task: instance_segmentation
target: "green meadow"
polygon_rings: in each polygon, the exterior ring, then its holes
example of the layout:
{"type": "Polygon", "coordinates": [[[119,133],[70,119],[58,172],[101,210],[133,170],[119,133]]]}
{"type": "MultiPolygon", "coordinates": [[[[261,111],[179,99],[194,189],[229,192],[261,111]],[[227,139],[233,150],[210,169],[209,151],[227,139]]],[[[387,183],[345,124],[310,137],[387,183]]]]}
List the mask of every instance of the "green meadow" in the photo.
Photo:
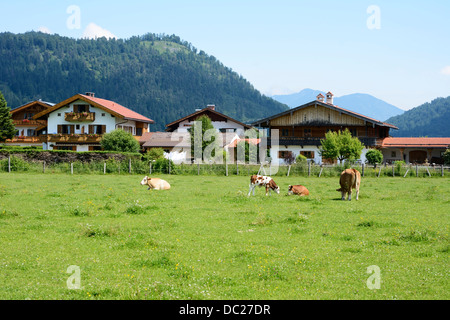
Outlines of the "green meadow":
{"type": "Polygon", "coordinates": [[[257,189],[255,196],[247,197],[249,178],[241,176],[158,176],[171,182],[171,191],[149,191],[139,184],[142,178],[138,175],[84,175],[13,173],[0,173],[0,300],[83,299],[214,300],[249,299],[253,300],[366,299],[449,299],[449,245],[450,181],[448,177],[418,178],[367,177],[362,179],[359,201],[340,201],[338,177],[275,177],[282,193],[266,197],[263,189],[257,189]],[[312,194],[305,198],[287,195],[288,184],[304,184],[312,194]],[[73,275],[71,265],[79,269],[79,286],[74,288],[69,285],[73,275]],[[380,283],[378,289],[373,287],[375,274],[380,283]],[[371,265],[379,268],[379,274],[372,273],[371,265]]]}

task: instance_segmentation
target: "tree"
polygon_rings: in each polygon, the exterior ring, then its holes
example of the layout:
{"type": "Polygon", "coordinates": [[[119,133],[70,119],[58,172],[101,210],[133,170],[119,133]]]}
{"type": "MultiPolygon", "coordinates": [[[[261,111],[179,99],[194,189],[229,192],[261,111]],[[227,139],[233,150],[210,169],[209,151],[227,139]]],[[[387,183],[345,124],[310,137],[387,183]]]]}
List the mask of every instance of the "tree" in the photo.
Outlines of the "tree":
{"type": "Polygon", "coordinates": [[[148,150],[144,156],[144,159],[147,161],[153,161],[162,158],[164,158],[164,150],[161,148],[152,148],[148,150]]]}
{"type": "Polygon", "coordinates": [[[215,152],[218,146],[218,133],[214,127],[210,118],[206,115],[202,115],[195,120],[194,123],[189,130],[191,141],[191,154],[194,159],[198,159],[200,156],[200,150],[201,152],[201,158],[205,160],[212,160],[215,156],[215,152]],[[205,155],[205,150],[207,151],[205,155]]]}
{"type": "Polygon", "coordinates": [[[358,138],[352,136],[349,130],[345,129],[344,131],[333,132],[331,131],[326,134],[325,139],[320,140],[322,145],[320,153],[323,158],[333,160],[337,159],[341,161],[346,160],[355,160],[360,158],[364,146],[358,138]]]}
{"type": "Polygon", "coordinates": [[[3,95],[0,90],[0,142],[2,142],[6,140],[7,139],[11,139],[15,136],[16,130],[11,117],[10,109],[7,105],[7,103],[3,95]]]}
{"type": "Polygon", "coordinates": [[[450,149],[447,149],[444,154],[443,156],[444,162],[444,164],[449,165],[450,165],[450,149]]]}
{"type": "Polygon", "coordinates": [[[117,129],[113,131],[104,135],[101,141],[101,145],[104,150],[109,151],[126,152],[130,152],[137,153],[140,149],[140,144],[131,134],[120,129],[117,129]]]}
{"type": "Polygon", "coordinates": [[[382,152],[376,149],[370,149],[366,154],[366,158],[370,164],[375,165],[378,163],[379,165],[383,160],[383,156],[382,152]]]}

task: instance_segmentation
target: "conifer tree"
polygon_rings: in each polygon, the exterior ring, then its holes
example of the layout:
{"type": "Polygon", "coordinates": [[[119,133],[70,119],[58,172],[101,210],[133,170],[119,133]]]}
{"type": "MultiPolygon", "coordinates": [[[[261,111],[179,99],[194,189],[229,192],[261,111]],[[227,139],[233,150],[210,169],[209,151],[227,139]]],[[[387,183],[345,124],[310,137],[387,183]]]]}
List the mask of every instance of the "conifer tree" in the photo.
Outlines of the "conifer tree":
{"type": "Polygon", "coordinates": [[[7,105],[7,103],[3,95],[0,90],[0,142],[4,142],[6,139],[10,139],[14,137],[16,130],[11,117],[10,109],[7,105]]]}

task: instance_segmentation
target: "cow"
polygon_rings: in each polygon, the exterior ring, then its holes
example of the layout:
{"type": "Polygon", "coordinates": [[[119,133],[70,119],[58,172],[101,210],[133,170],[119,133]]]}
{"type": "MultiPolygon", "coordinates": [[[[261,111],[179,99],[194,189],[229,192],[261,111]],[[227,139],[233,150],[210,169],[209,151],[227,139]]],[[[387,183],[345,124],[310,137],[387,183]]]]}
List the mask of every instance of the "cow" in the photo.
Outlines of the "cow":
{"type": "Polygon", "coordinates": [[[271,177],[258,175],[252,175],[250,179],[250,183],[248,196],[251,196],[250,195],[253,190],[253,195],[255,195],[255,190],[256,186],[263,187],[263,185],[266,189],[266,196],[270,194],[272,190],[276,192],[278,194],[280,193],[280,189],[271,177]]]}
{"type": "Polygon", "coordinates": [[[148,190],[154,189],[157,190],[170,190],[171,186],[170,185],[167,181],[157,178],[151,178],[147,176],[145,176],[142,180],[140,184],[142,185],[146,185],[148,186],[148,190]]]}
{"type": "Polygon", "coordinates": [[[348,201],[351,201],[352,189],[356,189],[356,200],[358,200],[361,181],[361,175],[359,171],[355,169],[346,169],[341,173],[340,180],[340,184],[341,188],[336,190],[336,191],[340,191],[342,196],[340,199],[345,200],[345,196],[347,192],[348,194],[348,201]]]}
{"type": "Polygon", "coordinates": [[[304,196],[308,196],[309,194],[309,190],[305,187],[301,185],[289,185],[288,192],[289,195],[296,194],[294,195],[304,196]]]}

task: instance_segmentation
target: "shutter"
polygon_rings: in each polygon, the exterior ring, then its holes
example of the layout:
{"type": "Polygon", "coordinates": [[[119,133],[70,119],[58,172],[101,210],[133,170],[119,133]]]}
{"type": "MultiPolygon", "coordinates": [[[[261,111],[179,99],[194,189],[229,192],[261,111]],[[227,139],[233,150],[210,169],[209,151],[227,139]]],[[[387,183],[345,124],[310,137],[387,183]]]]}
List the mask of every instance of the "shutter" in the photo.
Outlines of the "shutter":
{"type": "Polygon", "coordinates": [[[57,130],[58,134],[62,134],[62,125],[58,125],[57,128],[57,130]]]}
{"type": "Polygon", "coordinates": [[[70,126],[70,130],[69,134],[74,134],[75,132],[75,125],[70,125],[69,128],[70,126]]]}
{"type": "Polygon", "coordinates": [[[101,130],[101,134],[105,134],[106,132],[106,125],[102,125],[101,128],[102,132],[101,130]]]}
{"type": "Polygon", "coordinates": [[[93,134],[94,132],[94,126],[93,125],[89,125],[89,134],[93,134]]]}

